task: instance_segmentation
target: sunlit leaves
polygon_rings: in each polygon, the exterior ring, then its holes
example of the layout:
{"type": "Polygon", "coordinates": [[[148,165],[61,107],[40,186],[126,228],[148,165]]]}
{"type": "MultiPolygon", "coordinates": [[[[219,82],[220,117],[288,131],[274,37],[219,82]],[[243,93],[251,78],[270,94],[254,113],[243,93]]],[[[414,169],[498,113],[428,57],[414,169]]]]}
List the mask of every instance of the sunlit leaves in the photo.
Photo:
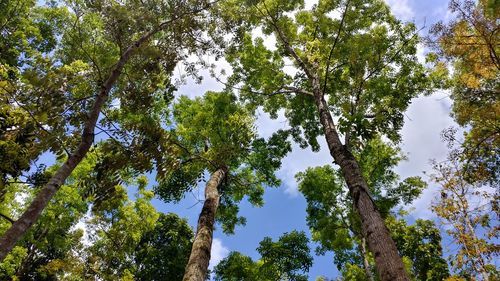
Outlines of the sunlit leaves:
{"type": "MultiPolygon", "coordinates": [[[[283,108],[292,128],[301,128],[308,142],[313,149],[317,149],[316,137],[322,134],[311,97],[291,88],[310,91],[312,86],[308,72],[313,73],[319,77],[322,90],[327,97],[333,113],[340,117],[338,130],[344,134],[349,134],[352,140],[351,144],[355,146],[380,134],[387,136],[394,141],[398,141],[403,119],[402,112],[407,108],[410,100],[418,94],[430,90],[423,66],[418,63],[416,57],[416,46],[418,39],[414,24],[403,25],[390,15],[388,7],[381,1],[368,2],[364,1],[321,1],[310,10],[299,9],[303,3],[299,2],[292,2],[287,5],[273,1],[262,1],[248,7],[252,18],[256,21],[255,28],[262,28],[264,35],[273,35],[277,40],[275,51],[265,47],[261,38],[246,33],[228,52],[227,58],[233,67],[234,73],[229,79],[231,86],[242,82],[240,91],[243,98],[255,107],[260,105],[275,118],[279,109],[283,108]],[[292,77],[284,71],[284,61],[291,61],[297,73],[292,77]],[[298,58],[287,49],[287,44],[298,56],[298,58]],[[340,13],[340,16],[331,16],[340,13]]],[[[305,144],[299,137],[295,137],[300,144],[305,144]]]]}
{"type": "Polygon", "coordinates": [[[309,252],[311,252],[307,244],[309,240],[303,232],[293,231],[292,232],[283,234],[275,243],[270,237],[266,237],[261,241],[257,250],[261,256],[259,260],[254,262],[251,258],[243,255],[237,252],[232,252],[215,267],[215,280],[222,281],[264,281],[287,280],[294,281],[307,280],[307,276],[301,273],[306,273],[312,265],[312,257],[309,252]]]}
{"type": "Polygon", "coordinates": [[[248,110],[236,101],[236,97],[232,93],[222,92],[207,92],[204,96],[191,99],[183,96],[174,104],[172,114],[172,128],[170,132],[169,142],[173,148],[173,154],[168,156],[163,171],[158,172],[158,185],[155,190],[159,197],[166,201],[177,201],[181,199],[203,181],[207,173],[223,168],[228,170],[228,174],[219,187],[220,199],[220,205],[217,214],[217,220],[222,224],[224,232],[233,233],[235,225],[245,224],[245,219],[237,216],[238,210],[238,203],[246,197],[253,204],[260,207],[263,203],[262,198],[265,185],[276,186],[281,182],[275,177],[274,173],[281,165],[280,159],[290,151],[290,144],[278,133],[268,140],[258,138],[253,124],[254,118],[248,110]]]}

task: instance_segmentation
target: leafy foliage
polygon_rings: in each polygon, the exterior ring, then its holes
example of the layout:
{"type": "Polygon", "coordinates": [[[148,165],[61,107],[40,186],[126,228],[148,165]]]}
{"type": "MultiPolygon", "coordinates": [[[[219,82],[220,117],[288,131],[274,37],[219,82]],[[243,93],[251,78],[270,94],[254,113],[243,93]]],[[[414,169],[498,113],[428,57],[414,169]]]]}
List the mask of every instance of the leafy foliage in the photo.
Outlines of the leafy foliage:
{"type": "MultiPolygon", "coordinates": [[[[448,275],[446,262],[442,259],[441,238],[439,232],[430,221],[417,221],[416,225],[408,226],[405,221],[396,219],[392,210],[400,204],[409,204],[418,197],[426,185],[419,177],[410,177],[400,182],[399,178],[393,169],[403,158],[397,148],[381,141],[380,139],[372,139],[356,156],[360,164],[363,174],[368,181],[375,203],[385,218],[387,225],[400,252],[406,260],[417,280],[440,280],[448,275]]],[[[330,166],[322,166],[308,169],[295,175],[299,182],[299,190],[306,196],[307,206],[307,221],[312,233],[312,239],[321,243],[317,250],[317,254],[323,254],[327,251],[334,251],[334,262],[342,273],[344,280],[368,280],[367,271],[373,271],[372,266],[365,268],[364,261],[371,265],[372,261],[371,254],[364,249],[365,243],[360,231],[359,217],[353,210],[351,201],[346,199],[347,189],[338,172],[330,166]]]]}
{"type": "Polygon", "coordinates": [[[172,155],[163,170],[158,173],[159,184],[155,190],[159,197],[166,201],[178,201],[188,192],[197,186],[197,183],[203,180],[205,171],[212,172],[222,167],[229,171],[228,176],[219,191],[221,195],[217,216],[226,232],[233,233],[235,225],[245,223],[244,217],[237,217],[238,208],[237,204],[246,196],[251,203],[258,206],[263,204],[262,197],[265,185],[276,186],[280,183],[273,173],[281,166],[280,160],[290,149],[290,144],[284,140],[277,137],[271,137],[268,141],[257,137],[253,123],[253,118],[251,114],[237,103],[233,94],[209,92],[202,97],[192,100],[182,96],[173,108],[173,123],[175,127],[171,130],[170,141],[175,148],[176,154],[172,155]]]}
{"type": "Polygon", "coordinates": [[[402,125],[402,113],[416,94],[428,90],[423,68],[417,61],[415,55],[418,40],[413,24],[403,25],[390,14],[387,6],[381,1],[321,1],[309,11],[303,9],[303,1],[288,1],[286,5],[279,1],[262,1],[247,7],[244,20],[261,28],[265,36],[273,36],[277,39],[276,50],[265,47],[263,38],[253,38],[248,32],[238,39],[226,56],[234,71],[228,82],[229,87],[241,83],[241,97],[255,106],[261,106],[275,118],[279,109],[284,109],[294,138],[303,146],[310,144],[314,151],[319,148],[316,137],[322,133],[314,104],[310,94],[312,87],[307,68],[320,77],[320,86],[329,103],[331,112],[339,118],[339,132],[350,136],[353,145],[359,145],[359,141],[371,139],[380,133],[395,141],[399,139],[398,132],[402,125]],[[294,76],[283,70],[287,60],[291,60],[297,72],[294,76]],[[332,12],[344,12],[339,19],[331,17],[332,12]],[[298,57],[294,56],[286,46],[288,44],[298,57]],[[303,130],[305,139],[300,135],[303,130]]]}
{"type": "Polygon", "coordinates": [[[154,229],[143,234],[139,243],[136,249],[135,260],[136,273],[135,276],[137,280],[163,280],[164,276],[168,276],[172,280],[181,280],[184,273],[185,266],[187,263],[192,244],[193,232],[186,220],[180,218],[174,214],[160,214],[159,218],[156,222],[154,229]]]}
{"type": "MultiPolygon", "coordinates": [[[[455,13],[456,17],[448,25],[440,23],[433,27],[433,32],[437,39],[437,48],[439,57],[449,60],[453,67],[453,75],[450,79],[450,86],[452,87],[453,115],[458,124],[467,128],[464,140],[454,153],[460,153],[463,160],[468,164],[463,166],[469,181],[483,181],[497,184],[500,172],[498,156],[500,144],[499,101],[498,97],[500,90],[500,52],[497,20],[500,15],[500,10],[496,1],[489,0],[473,1],[467,1],[451,0],[450,5],[450,11],[455,13]]],[[[454,142],[457,138],[452,134],[445,134],[448,141],[454,142]]]]}
{"type": "Polygon", "coordinates": [[[255,262],[249,257],[243,255],[237,252],[232,252],[214,268],[215,280],[226,281],[232,281],[243,280],[247,281],[258,280],[268,281],[275,280],[292,280],[296,281],[303,280],[307,280],[307,276],[299,273],[306,273],[312,265],[312,257],[309,252],[311,252],[307,244],[309,240],[303,232],[292,231],[284,234],[274,243],[270,237],[264,238],[257,249],[261,256],[261,259],[255,262]]]}

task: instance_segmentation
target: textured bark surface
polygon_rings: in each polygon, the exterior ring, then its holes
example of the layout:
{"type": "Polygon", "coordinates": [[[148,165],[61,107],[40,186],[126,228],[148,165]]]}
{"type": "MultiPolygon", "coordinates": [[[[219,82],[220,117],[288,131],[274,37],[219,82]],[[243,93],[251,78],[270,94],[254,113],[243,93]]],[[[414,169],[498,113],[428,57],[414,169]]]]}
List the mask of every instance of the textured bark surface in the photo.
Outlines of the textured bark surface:
{"type": "Polygon", "coordinates": [[[369,193],[367,183],[363,177],[359,166],[356,160],[352,154],[342,143],[336,130],[335,125],[323,95],[319,89],[319,79],[313,79],[313,86],[315,98],[315,102],[320,115],[320,121],[323,127],[326,139],[331,156],[340,167],[353,201],[353,204],[359,215],[361,220],[362,233],[366,240],[370,250],[374,255],[377,271],[382,281],[408,281],[410,280],[395,244],[390,235],[390,233],[385,224],[369,193]]]}
{"type": "Polygon", "coordinates": [[[213,173],[205,188],[205,201],[199,217],[196,235],[193,244],[191,252],[184,276],[182,281],[202,281],[206,280],[207,273],[211,254],[211,249],[213,237],[213,231],[216,213],[219,203],[219,195],[218,188],[225,176],[226,172],[222,169],[219,169],[213,173]]]}
{"type": "Polygon", "coordinates": [[[356,160],[352,154],[342,143],[337,131],[322,90],[320,86],[320,80],[317,74],[318,65],[306,63],[295,51],[291,46],[285,36],[275,22],[274,18],[270,15],[270,23],[274,25],[278,38],[298,65],[304,72],[312,86],[312,94],[319,113],[320,122],[323,128],[330,154],[333,158],[336,164],[340,166],[344,178],[348,187],[354,206],[360,217],[361,221],[362,235],[366,239],[369,249],[374,255],[377,271],[382,281],[410,281],[409,276],[405,269],[404,264],[385,224],[369,193],[368,185],[362,175],[361,170],[356,160]]]}
{"type": "Polygon", "coordinates": [[[205,10],[219,0],[216,1],[203,3],[199,8],[183,13],[172,15],[172,19],[163,22],[155,28],[146,33],[126,49],[111,71],[107,79],[103,84],[99,93],[96,98],[93,106],[84,125],[81,137],[81,141],[76,149],[56,172],[42,189],[37,194],[35,198],[28,208],[18,220],[14,222],[8,230],[4,233],[0,239],[0,263],[4,258],[10,252],[17,242],[36,221],[51,199],[59,189],[75,168],[83,159],[93,143],[95,127],[102,107],[106,100],[111,89],[120,75],[124,66],[129,60],[133,53],[151,38],[155,34],[165,29],[172,23],[188,15],[196,14],[205,10]]]}
{"type": "Polygon", "coordinates": [[[55,194],[64,183],[67,178],[81,161],[89,150],[94,140],[94,133],[96,124],[102,107],[106,100],[111,89],[120,75],[124,66],[128,61],[133,52],[149,39],[153,35],[162,29],[165,26],[161,25],[160,27],[145,34],[126,50],[115,65],[96,98],[93,106],[84,125],[80,143],[76,149],[50,179],[46,185],[39,191],[34,199],[27,209],[18,220],[16,220],[0,239],[0,262],[10,252],[17,242],[37,220],[44,209],[55,194]]]}
{"type": "Polygon", "coordinates": [[[370,267],[367,254],[368,254],[366,250],[366,240],[367,239],[363,238],[361,240],[361,252],[363,259],[363,263],[364,267],[368,280],[369,281],[375,281],[371,270],[370,267]]]}

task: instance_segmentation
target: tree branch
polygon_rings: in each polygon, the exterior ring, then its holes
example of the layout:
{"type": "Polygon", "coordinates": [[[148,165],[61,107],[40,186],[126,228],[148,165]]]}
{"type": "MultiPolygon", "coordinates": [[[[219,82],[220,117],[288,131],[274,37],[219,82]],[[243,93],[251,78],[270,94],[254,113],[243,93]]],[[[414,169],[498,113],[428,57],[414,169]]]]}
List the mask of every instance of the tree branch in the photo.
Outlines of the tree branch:
{"type": "Polygon", "coordinates": [[[331,58],[333,54],[333,52],[338,42],[338,40],[344,24],[346,15],[350,4],[350,0],[348,0],[345,7],[344,11],[342,15],[341,22],[340,22],[334,42],[330,50],[327,62],[327,64],[325,72],[325,79],[323,87],[323,93],[327,92],[326,91],[327,84],[329,75],[329,70],[331,58]]]}

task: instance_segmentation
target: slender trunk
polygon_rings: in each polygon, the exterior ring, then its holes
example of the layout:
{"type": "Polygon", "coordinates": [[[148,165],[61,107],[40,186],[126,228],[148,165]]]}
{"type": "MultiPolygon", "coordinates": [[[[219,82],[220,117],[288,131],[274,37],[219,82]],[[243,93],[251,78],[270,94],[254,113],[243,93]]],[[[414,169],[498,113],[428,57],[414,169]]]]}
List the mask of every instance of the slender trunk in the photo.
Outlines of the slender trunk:
{"type": "Polygon", "coordinates": [[[202,281],[206,280],[207,273],[211,254],[211,248],[213,237],[213,231],[216,213],[219,203],[219,195],[218,188],[226,174],[224,169],[220,168],[213,173],[205,188],[205,201],[199,217],[196,236],[192,248],[188,263],[184,274],[183,281],[202,281]]]}
{"type": "Polygon", "coordinates": [[[0,263],[12,249],[17,242],[33,224],[38,218],[51,199],[75,168],[83,159],[93,143],[95,127],[102,107],[106,100],[111,89],[120,75],[124,66],[129,60],[132,54],[145,43],[154,35],[168,27],[172,23],[182,18],[187,15],[193,15],[205,10],[215,3],[220,0],[216,0],[213,2],[208,2],[203,4],[198,8],[182,13],[172,15],[171,19],[162,23],[155,28],[145,34],[127,48],[113,68],[107,79],[101,87],[99,94],[97,95],[93,106],[84,125],[83,131],[81,137],[81,141],[76,149],[56,172],[42,189],[37,194],[35,198],[28,208],[23,214],[0,238],[0,263]]]}
{"type": "Polygon", "coordinates": [[[375,259],[377,271],[382,281],[408,281],[410,280],[395,244],[390,235],[390,233],[385,224],[369,193],[367,183],[363,177],[357,161],[352,154],[341,142],[333,120],[323,95],[320,90],[319,79],[313,79],[313,80],[313,91],[316,105],[320,115],[320,121],[323,127],[330,154],[334,158],[335,163],[339,165],[350,192],[354,206],[360,217],[363,237],[367,240],[368,247],[373,254],[375,259]]]}
{"type": "MultiPolygon", "coordinates": [[[[483,278],[484,281],[489,281],[489,275],[486,270],[485,267],[486,264],[483,258],[482,253],[477,243],[479,240],[476,235],[476,233],[473,227],[467,212],[464,212],[464,217],[465,223],[469,231],[467,232],[470,232],[466,235],[472,237],[474,251],[477,258],[476,268],[479,272],[483,278]]],[[[465,240],[464,242],[464,246],[467,247],[466,242],[465,240]]]]}
{"type": "Polygon", "coordinates": [[[363,260],[363,263],[366,275],[369,281],[373,281],[375,280],[371,271],[368,259],[366,248],[366,240],[365,238],[361,238],[361,252],[363,260]]]}
{"type": "Polygon", "coordinates": [[[75,168],[83,159],[93,143],[95,126],[102,107],[106,100],[111,89],[120,75],[124,66],[128,61],[133,52],[149,39],[153,35],[162,29],[165,25],[160,25],[160,27],[145,34],[126,50],[115,65],[106,81],[102,86],[98,95],[97,95],[93,106],[84,125],[80,143],[76,149],[50,179],[46,185],[39,191],[30,205],[18,220],[13,223],[0,239],[0,262],[10,252],[17,242],[37,220],[41,213],[58,190],[75,168]]]}

